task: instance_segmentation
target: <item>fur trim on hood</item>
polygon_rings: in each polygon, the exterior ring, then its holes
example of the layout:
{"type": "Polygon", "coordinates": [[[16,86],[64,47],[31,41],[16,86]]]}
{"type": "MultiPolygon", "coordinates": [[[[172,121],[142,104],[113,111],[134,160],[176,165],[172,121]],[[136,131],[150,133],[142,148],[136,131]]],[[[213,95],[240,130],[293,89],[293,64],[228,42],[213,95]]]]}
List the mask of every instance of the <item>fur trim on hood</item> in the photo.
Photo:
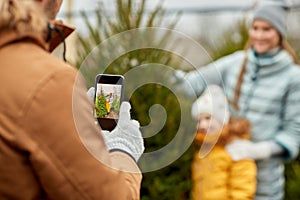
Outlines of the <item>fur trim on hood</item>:
{"type": "Polygon", "coordinates": [[[214,133],[208,134],[199,133],[197,132],[195,136],[194,142],[197,146],[201,146],[204,143],[215,143],[215,144],[220,146],[224,146],[229,143],[233,140],[237,138],[242,139],[249,139],[250,137],[251,126],[249,121],[247,119],[243,118],[231,118],[228,124],[224,126],[222,130],[219,131],[214,133]]]}

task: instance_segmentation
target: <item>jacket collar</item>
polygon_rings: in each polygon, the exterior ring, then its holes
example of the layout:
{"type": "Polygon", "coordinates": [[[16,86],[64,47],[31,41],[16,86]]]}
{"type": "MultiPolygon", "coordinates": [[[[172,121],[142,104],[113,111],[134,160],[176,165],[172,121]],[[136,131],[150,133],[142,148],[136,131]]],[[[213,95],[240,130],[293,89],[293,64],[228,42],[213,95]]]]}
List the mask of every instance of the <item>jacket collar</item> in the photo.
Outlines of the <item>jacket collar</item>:
{"type": "Polygon", "coordinates": [[[20,33],[12,30],[8,30],[0,33],[0,49],[5,46],[18,41],[30,40],[32,41],[41,47],[46,50],[48,49],[48,45],[47,44],[41,35],[39,35],[33,32],[24,32],[20,33]]]}
{"type": "MultiPolygon", "coordinates": [[[[32,41],[36,44],[40,46],[42,48],[50,52],[52,52],[62,41],[62,39],[60,35],[55,31],[51,31],[51,34],[49,42],[46,42],[45,37],[36,33],[32,32],[24,32],[20,33],[12,30],[8,30],[0,33],[0,49],[5,46],[11,43],[27,40],[32,41]]],[[[61,21],[54,21],[50,23],[54,26],[55,26],[61,30],[64,36],[64,38],[67,38],[75,29],[72,27],[64,25],[61,21]]]]}
{"type": "MultiPolygon", "coordinates": [[[[62,21],[55,21],[51,22],[52,25],[60,29],[64,36],[64,38],[67,38],[75,29],[74,27],[68,26],[63,24],[62,21]]],[[[62,41],[62,39],[58,32],[54,31],[52,31],[49,43],[49,52],[52,52],[62,41]]]]}
{"type": "Polygon", "coordinates": [[[260,67],[271,67],[273,68],[278,65],[281,67],[282,65],[285,66],[293,62],[293,60],[291,56],[283,49],[282,49],[275,54],[276,55],[260,57],[256,56],[254,51],[255,50],[251,49],[248,51],[248,55],[249,61],[250,61],[256,65],[257,65],[260,67]]]}
{"type": "Polygon", "coordinates": [[[274,73],[278,73],[285,69],[293,64],[293,60],[291,56],[288,53],[288,52],[283,49],[280,50],[276,55],[269,57],[259,57],[255,56],[254,52],[251,48],[248,52],[248,56],[250,64],[251,65],[247,65],[248,70],[252,71],[254,73],[258,73],[261,75],[259,76],[264,76],[269,75],[274,73]]]}

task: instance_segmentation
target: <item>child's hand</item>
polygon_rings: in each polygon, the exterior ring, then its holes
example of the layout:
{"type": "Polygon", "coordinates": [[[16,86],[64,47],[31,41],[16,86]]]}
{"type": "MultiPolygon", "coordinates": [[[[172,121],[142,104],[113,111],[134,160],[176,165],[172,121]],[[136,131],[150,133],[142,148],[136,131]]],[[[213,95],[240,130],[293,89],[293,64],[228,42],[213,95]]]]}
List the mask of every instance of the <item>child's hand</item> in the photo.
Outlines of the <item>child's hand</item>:
{"type": "Polygon", "coordinates": [[[234,161],[237,161],[245,159],[263,160],[271,157],[272,151],[272,142],[266,141],[255,143],[248,140],[237,139],[239,140],[235,140],[229,144],[225,147],[226,150],[231,156],[234,161]]]}

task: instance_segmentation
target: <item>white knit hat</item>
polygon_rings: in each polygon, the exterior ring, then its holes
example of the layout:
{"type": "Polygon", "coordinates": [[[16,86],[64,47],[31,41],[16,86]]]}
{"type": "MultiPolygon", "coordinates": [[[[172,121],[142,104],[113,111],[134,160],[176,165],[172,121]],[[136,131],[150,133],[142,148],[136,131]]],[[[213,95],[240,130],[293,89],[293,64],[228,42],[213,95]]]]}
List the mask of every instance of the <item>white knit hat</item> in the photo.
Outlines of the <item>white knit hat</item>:
{"type": "Polygon", "coordinates": [[[210,114],[221,122],[227,124],[229,121],[230,116],[229,112],[227,99],[224,93],[223,89],[216,85],[209,85],[200,97],[193,103],[191,112],[194,119],[197,120],[200,114],[205,113],[206,113],[210,114]]]}

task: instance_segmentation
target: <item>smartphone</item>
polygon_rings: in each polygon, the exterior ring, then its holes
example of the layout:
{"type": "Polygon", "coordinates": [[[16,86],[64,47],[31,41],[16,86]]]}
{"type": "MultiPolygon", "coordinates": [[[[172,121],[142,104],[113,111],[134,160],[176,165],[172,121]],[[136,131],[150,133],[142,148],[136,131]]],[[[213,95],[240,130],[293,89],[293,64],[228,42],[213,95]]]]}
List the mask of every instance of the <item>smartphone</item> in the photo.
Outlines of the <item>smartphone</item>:
{"type": "Polygon", "coordinates": [[[97,119],[100,126],[103,130],[108,130],[110,131],[114,129],[118,122],[121,102],[123,101],[124,85],[124,78],[122,75],[104,74],[99,74],[96,76],[95,87],[95,107],[94,114],[97,119]]]}

